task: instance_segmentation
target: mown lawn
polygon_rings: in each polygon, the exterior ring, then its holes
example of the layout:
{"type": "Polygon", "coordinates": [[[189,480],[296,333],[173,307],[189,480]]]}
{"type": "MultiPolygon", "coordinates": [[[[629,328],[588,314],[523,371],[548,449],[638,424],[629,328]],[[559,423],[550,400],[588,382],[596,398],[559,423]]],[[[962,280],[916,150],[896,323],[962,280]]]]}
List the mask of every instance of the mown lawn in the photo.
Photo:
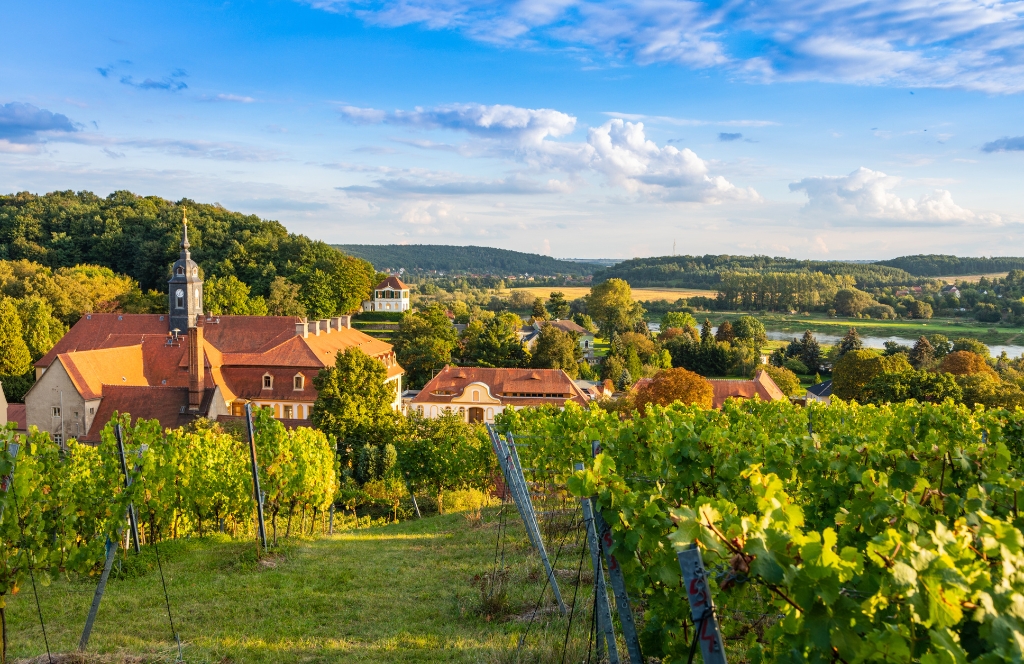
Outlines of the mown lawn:
{"type": "MultiPolygon", "coordinates": [[[[497,508],[491,508],[478,520],[454,514],[347,532],[322,539],[296,540],[279,548],[279,553],[257,563],[254,543],[234,541],[224,535],[161,546],[174,621],[183,642],[186,662],[251,663],[330,662],[515,662],[515,649],[545,583],[537,555],[531,552],[514,508],[507,512],[509,528],[504,553],[508,568],[507,593],[485,605],[480,580],[493,569],[498,529],[497,508]]],[[[130,661],[173,661],[175,653],[160,578],[151,552],[144,551],[142,558],[128,562],[126,578],[111,579],[88,647],[91,653],[108,654],[142,656],[130,661]]],[[[39,591],[51,652],[75,650],[95,588],[95,580],[59,580],[39,591]]],[[[16,659],[46,655],[31,587],[27,582],[8,604],[9,654],[16,659]]],[[[526,639],[521,661],[559,661],[567,621],[554,613],[549,590],[526,639]]],[[[576,537],[566,514],[550,533],[552,556],[560,540],[566,543],[557,567],[567,603],[571,598],[581,551],[572,546],[576,537]]],[[[580,589],[568,660],[573,662],[573,649],[585,649],[589,626],[589,562],[580,589]]]]}

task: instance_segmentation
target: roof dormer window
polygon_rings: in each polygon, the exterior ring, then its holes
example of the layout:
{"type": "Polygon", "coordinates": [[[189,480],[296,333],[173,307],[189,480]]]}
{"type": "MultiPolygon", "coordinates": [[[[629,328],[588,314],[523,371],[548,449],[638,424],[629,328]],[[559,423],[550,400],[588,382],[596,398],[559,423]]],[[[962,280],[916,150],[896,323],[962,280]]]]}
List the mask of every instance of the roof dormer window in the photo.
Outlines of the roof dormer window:
{"type": "Polygon", "coordinates": [[[293,380],[294,386],[293,390],[300,391],[304,389],[304,377],[301,373],[295,375],[293,380]]]}
{"type": "Polygon", "coordinates": [[[273,377],[269,373],[263,374],[263,380],[262,389],[266,390],[268,389],[272,389],[273,385],[273,377]]]}

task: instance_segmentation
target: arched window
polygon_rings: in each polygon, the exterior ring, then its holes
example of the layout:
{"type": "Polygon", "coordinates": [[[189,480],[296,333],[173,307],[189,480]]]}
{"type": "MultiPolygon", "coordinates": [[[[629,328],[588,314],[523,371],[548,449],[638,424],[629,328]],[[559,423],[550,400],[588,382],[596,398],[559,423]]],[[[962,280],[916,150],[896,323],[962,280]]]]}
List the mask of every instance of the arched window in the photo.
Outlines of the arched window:
{"type": "Polygon", "coordinates": [[[464,419],[465,417],[465,408],[463,407],[459,407],[458,412],[459,416],[464,419]]]}
{"type": "Polygon", "coordinates": [[[430,409],[430,415],[431,419],[436,417],[438,413],[437,406],[431,406],[430,409]]]}
{"type": "Polygon", "coordinates": [[[417,411],[418,415],[423,416],[424,412],[424,408],[422,405],[417,407],[417,411]]]}
{"type": "Polygon", "coordinates": [[[304,377],[301,373],[295,375],[293,380],[294,384],[293,389],[297,391],[300,391],[304,389],[304,377]]]}
{"type": "Polygon", "coordinates": [[[180,275],[184,275],[185,272],[183,267],[180,266],[176,268],[176,274],[180,276],[180,275]]]}
{"type": "Polygon", "coordinates": [[[480,400],[480,393],[478,389],[474,389],[472,393],[473,401],[475,402],[479,402],[480,400]]]}
{"type": "Polygon", "coordinates": [[[263,377],[262,389],[272,389],[273,385],[273,377],[269,373],[265,373],[263,377]]]}
{"type": "Polygon", "coordinates": [[[492,408],[487,408],[486,411],[486,419],[489,421],[493,420],[494,414],[494,409],[492,408]]]}

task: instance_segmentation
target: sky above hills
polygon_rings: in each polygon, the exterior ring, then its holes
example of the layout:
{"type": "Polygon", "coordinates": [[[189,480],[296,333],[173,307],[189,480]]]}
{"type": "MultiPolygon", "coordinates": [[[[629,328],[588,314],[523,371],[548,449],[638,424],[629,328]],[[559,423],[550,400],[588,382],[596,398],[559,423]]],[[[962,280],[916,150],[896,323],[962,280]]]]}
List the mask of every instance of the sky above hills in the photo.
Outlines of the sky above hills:
{"type": "Polygon", "coordinates": [[[567,257],[628,257],[678,253],[754,253],[815,258],[885,258],[904,254],[1017,255],[1024,253],[1024,4],[954,0],[697,2],[673,0],[530,0],[495,2],[460,0],[343,0],[125,3],[36,1],[5,4],[5,36],[0,42],[0,192],[87,189],[105,195],[120,188],[175,199],[186,197],[282,221],[292,230],[332,242],[478,244],[567,257]]]}

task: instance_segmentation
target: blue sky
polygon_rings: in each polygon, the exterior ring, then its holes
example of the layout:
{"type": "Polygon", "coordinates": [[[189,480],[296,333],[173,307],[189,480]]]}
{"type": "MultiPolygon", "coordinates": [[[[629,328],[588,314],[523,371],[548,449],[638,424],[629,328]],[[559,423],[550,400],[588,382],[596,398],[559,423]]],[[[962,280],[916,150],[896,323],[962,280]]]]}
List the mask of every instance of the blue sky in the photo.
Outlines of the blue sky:
{"type": "Polygon", "coordinates": [[[1024,104],[1024,5],[953,0],[698,2],[670,0],[523,0],[519,2],[284,0],[216,3],[16,2],[5,5],[5,38],[0,44],[0,191],[86,189],[105,195],[120,188],[175,199],[186,197],[280,220],[295,231],[332,242],[480,244],[569,257],[629,257],[677,253],[755,253],[820,258],[881,258],[912,253],[1024,255],[1024,104]]]}

